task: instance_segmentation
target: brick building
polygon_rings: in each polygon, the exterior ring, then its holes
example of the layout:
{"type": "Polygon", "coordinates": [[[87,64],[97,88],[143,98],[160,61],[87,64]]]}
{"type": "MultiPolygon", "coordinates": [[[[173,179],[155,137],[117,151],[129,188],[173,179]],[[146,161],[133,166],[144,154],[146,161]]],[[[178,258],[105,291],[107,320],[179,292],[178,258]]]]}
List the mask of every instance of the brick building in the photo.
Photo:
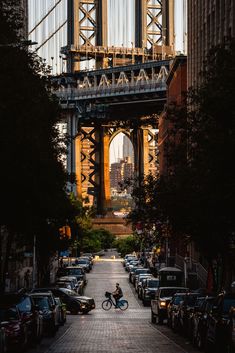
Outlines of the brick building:
{"type": "Polygon", "coordinates": [[[188,0],[188,88],[201,82],[200,73],[203,68],[203,64],[207,56],[209,49],[223,42],[226,37],[235,37],[235,2],[232,0],[188,0]]]}

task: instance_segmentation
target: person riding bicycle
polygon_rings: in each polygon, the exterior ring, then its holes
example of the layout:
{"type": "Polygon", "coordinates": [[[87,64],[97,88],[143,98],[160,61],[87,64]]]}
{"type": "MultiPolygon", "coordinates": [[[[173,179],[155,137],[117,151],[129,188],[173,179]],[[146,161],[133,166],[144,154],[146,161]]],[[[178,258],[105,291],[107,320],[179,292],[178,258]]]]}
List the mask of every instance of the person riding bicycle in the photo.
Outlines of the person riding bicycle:
{"type": "Polygon", "coordinates": [[[122,296],[123,298],[123,293],[121,287],[120,288],[119,283],[116,283],[116,288],[114,292],[112,292],[112,294],[115,300],[116,308],[117,306],[118,301],[122,296]]]}

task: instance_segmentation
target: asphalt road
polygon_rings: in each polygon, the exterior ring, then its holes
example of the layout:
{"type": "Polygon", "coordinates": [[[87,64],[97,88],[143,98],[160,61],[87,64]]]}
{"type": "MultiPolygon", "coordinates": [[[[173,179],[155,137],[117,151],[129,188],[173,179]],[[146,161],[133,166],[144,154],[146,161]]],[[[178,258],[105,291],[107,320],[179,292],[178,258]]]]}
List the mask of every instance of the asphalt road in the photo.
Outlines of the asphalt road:
{"type": "Polygon", "coordinates": [[[95,262],[93,269],[88,275],[88,283],[86,288],[85,295],[95,298],[96,309],[91,312],[87,315],[67,315],[67,324],[61,327],[54,338],[47,338],[42,341],[40,345],[28,352],[33,353],[102,353],[181,353],[193,353],[197,352],[185,338],[175,334],[165,325],[158,326],[151,323],[151,315],[149,307],[143,307],[142,303],[138,299],[134,291],[133,286],[129,284],[127,272],[124,269],[116,252],[108,252],[100,260],[95,262]],[[123,312],[118,309],[111,308],[111,310],[107,312],[101,308],[101,304],[105,297],[104,295],[105,291],[114,291],[116,282],[120,283],[125,298],[129,303],[129,308],[123,312]],[[115,255],[115,259],[111,258],[115,255]]]}

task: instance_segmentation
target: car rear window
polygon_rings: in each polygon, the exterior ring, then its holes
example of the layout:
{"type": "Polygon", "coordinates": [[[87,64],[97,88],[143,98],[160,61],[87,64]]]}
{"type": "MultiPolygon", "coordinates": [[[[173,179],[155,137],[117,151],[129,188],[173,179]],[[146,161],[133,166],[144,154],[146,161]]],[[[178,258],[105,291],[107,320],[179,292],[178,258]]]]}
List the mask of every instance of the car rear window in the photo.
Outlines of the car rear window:
{"type": "MultiPolygon", "coordinates": [[[[161,290],[160,297],[171,297],[177,292],[181,292],[181,290],[178,288],[165,288],[161,290]]],[[[185,287],[184,290],[183,289],[183,288],[182,287],[182,291],[184,291],[185,291],[185,287]]]]}
{"type": "Polygon", "coordinates": [[[33,300],[35,304],[39,306],[39,309],[43,311],[45,310],[49,310],[50,306],[49,307],[49,302],[47,297],[33,297],[33,300]]]}
{"type": "Polygon", "coordinates": [[[173,302],[173,303],[177,305],[181,303],[180,302],[184,300],[185,296],[181,295],[178,296],[178,295],[174,297],[173,302]]]}
{"type": "Polygon", "coordinates": [[[235,307],[235,299],[229,298],[230,299],[226,298],[225,297],[223,304],[223,312],[225,313],[229,313],[229,312],[231,308],[231,307],[235,307]]]}
{"type": "Polygon", "coordinates": [[[157,288],[159,285],[159,280],[149,280],[147,284],[148,287],[151,288],[157,288]]]}

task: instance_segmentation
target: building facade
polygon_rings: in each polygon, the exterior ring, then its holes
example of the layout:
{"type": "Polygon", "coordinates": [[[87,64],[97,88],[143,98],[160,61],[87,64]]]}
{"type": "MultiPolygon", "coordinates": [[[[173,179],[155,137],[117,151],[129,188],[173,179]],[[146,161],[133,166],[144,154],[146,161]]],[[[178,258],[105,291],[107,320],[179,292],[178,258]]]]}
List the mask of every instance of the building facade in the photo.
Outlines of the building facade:
{"type": "Polygon", "coordinates": [[[223,42],[225,38],[234,37],[235,35],[235,2],[232,0],[188,0],[188,87],[194,86],[201,83],[200,73],[203,69],[203,64],[207,56],[209,49],[223,42]]]}

